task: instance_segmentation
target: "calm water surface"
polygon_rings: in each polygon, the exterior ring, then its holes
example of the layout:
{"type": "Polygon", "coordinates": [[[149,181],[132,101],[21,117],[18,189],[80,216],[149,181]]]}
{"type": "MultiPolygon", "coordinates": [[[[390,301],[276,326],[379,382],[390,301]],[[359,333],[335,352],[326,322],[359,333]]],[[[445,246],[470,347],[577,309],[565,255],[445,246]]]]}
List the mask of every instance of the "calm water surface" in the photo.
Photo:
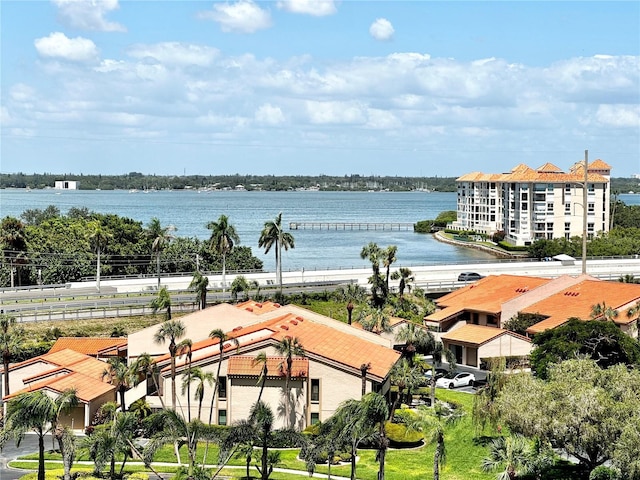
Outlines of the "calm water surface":
{"type": "MultiPolygon", "coordinates": [[[[288,231],[289,222],[391,222],[414,223],[420,220],[435,218],[442,210],[456,210],[456,193],[422,192],[255,192],[217,191],[213,192],[181,191],[159,191],[130,193],[126,191],[72,191],[7,189],[0,191],[0,217],[11,216],[19,217],[24,210],[56,205],[64,214],[72,207],[84,207],[100,213],[111,213],[141,221],[145,225],[154,217],[158,217],[163,225],[174,225],[177,229],[176,235],[204,239],[210,236],[205,224],[226,214],[240,235],[241,244],[252,248],[255,255],[263,260],[265,269],[274,270],[274,255],[272,251],[267,255],[256,246],[265,221],[274,219],[279,212],[283,212],[283,224],[288,231]]],[[[293,230],[296,248],[283,253],[283,268],[287,270],[365,267],[369,264],[358,257],[362,246],[371,241],[383,246],[398,245],[398,264],[407,266],[446,263],[470,262],[493,258],[488,255],[474,250],[450,246],[436,241],[429,235],[417,234],[411,231],[371,231],[293,230]]],[[[640,204],[640,195],[620,195],[621,200],[628,204],[640,204]]]]}

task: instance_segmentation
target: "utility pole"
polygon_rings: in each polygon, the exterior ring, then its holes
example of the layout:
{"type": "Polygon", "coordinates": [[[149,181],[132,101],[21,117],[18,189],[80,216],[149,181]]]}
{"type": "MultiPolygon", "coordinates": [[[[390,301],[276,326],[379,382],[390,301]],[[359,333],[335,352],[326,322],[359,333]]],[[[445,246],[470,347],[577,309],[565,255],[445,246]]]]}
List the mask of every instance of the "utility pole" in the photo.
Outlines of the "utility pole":
{"type": "Polygon", "coordinates": [[[587,273],[586,263],[587,241],[587,216],[588,186],[588,150],[585,150],[584,167],[583,199],[583,221],[582,244],[582,273],[583,275],[587,273]]]}

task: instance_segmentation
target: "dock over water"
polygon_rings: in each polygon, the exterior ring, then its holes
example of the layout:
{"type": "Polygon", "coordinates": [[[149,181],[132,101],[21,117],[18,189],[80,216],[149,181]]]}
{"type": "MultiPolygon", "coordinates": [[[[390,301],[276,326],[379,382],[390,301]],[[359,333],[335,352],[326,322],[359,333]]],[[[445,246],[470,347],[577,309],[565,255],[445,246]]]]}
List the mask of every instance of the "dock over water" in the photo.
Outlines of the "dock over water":
{"type": "Polygon", "coordinates": [[[289,230],[302,230],[307,229],[314,230],[384,230],[407,231],[413,231],[414,227],[414,223],[390,222],[379,223],[361,222],[289,222],[289,230]]]}

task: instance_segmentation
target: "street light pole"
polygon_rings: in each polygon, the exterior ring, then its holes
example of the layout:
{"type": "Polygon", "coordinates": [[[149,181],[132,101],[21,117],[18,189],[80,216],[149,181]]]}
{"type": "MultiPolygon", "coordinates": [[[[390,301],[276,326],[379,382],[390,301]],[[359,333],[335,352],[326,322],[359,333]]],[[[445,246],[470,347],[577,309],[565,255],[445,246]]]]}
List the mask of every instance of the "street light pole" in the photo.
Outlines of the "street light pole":
{"type": "Polygon", "coordinates": [[[586,263],[587,241],[587,210],[588,192],[587,194],[588,186],[588,150],[585,150],[584,167],[583,199],[583,221],[582,244],[582,273],[583,275],[587,273],[586,263]]]}

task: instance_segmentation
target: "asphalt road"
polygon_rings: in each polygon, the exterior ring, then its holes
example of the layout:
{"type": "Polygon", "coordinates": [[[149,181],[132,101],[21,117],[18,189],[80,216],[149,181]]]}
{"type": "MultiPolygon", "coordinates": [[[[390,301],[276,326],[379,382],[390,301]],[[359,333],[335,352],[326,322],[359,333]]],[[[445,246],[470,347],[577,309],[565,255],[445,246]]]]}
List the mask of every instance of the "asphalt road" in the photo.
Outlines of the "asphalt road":
{"type": "MultiPolygon", "coordinates": [[[[0,452],[0,480],[16,480],[29,472],[25,470],[16,470],[7,468],[7,463],[19,456],[38,451],[38,437],[34,434],[27,433],[21,443],[20,447],[16,447],[14,440],[9,440],[5,446],[0,452]]],[[[49,434],[45,438],[45,448],[51,448],[51,438],[49,434]]]]}

